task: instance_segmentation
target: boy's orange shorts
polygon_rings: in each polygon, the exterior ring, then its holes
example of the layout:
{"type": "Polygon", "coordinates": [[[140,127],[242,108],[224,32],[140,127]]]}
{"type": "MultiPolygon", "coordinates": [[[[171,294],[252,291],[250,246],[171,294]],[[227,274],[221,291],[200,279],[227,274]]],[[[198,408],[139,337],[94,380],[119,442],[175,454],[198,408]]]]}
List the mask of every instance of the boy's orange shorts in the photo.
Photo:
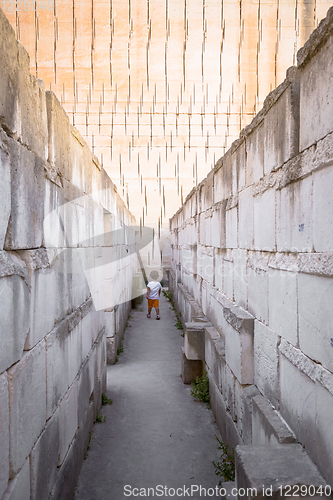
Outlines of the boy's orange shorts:
{"type": "Polygon", "coordinates": [[[158,308],[159,306],[159,299],[148,299],[148,307],[149,309],[154,308],[158,308]]]}

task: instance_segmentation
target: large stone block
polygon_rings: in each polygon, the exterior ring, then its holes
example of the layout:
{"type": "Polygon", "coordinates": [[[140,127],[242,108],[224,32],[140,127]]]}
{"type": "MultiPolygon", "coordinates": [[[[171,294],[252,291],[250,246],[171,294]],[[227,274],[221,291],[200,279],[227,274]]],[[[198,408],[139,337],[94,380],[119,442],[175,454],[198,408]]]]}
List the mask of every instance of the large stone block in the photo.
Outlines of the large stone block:
{"type": "Polygon", "coordinates": [[[1,299],[0,312],[3,332],[7,333],[0,336],[0,373],[7,369],[20,359],[22,355],[27,334],[29,330],[29,317],[30,301],[29,290],[26,279],[27,277],[26,269],[23,262],[18,258],[10,258],[8,253],[4,252],[0,252],[0,291],[1,299]]]}
{"type": "Polygon", "coordinates": [[[270,445],[295,442],[295,436],[287,426],[278,413],[272,406],[267,399],[260,395],[253,398],[252,413],[252,445],[270,445]]]}
{"type": "Polygon", "coordinates": [[[67,500],[72,497],[81,469],[82,464],[87,448],[95,419],[93,408],[93,404],[91,402],[86,412],[82,417],[82,425],[78,430],[74,440],[59,471],[58,478],[50,496],[51,500],[67,500]]]}
{"type": "Polygon", "coordinates": [[[237,248],[238,244],[238,211],[237,207],[235,207],[231,209],[226,211],[226,248],[237,248]]]}
{"type": "Polygon", "coordinates": [[[233,260],[229,258],[225,258],[223,262],[223,293],[231,300],[235,299],[234,298],[234,278],[235,280],[234,271],[234,265],[233,260]]]}
{"type": "Polygon", "coordinates": [[[313,232],[314,248],[316,252],[333,252],[333,203],[331,194],[333,187],[333,167],[328,167],[313,173],[313,232]]]}
{"type": "Polygon", "coordinates": [[[59,426],[60,424],[60,439],[59,450],[58,465],[62,464],[76,433],[78,426],[78,384],[76,379],[73,384],[69,389],[60,403],[59,426]]]}
{"type": "Polygon", "coordinates": [[[47,160],[48,148],[47,139],[48,135],[45,90],[43,81],[38,79],[30,73],[30,58],[26,50],[22,45],[18,44],[19,80],[19,135],[21,142],[40,157],[43,161],[47,160]]]}
{"type": "Polygon", "coordinates": [[[256,250],[273,251],[275,250],[275,193],[275,189],[270,189],[254,197],[254,247],[256,250]]]}
{"type": "Polygon", "coordinates": [[[60,428],[59,409],[48,422],[40,437],[31,453],[31,500],[48,499],[56,480],[58,475],[58,461],[60,437],[60,428]]]}
{"type": "Polygon", "coordinates": [[[282,94],[265,115],[264,126],[264,131],[265,135],[264,140],[265,155],[264,168],[264,173],[265,175],[269,173],[273,170],[277,170],[281,165],[290,158],[292,142],[291,144],[292,135],[291,126],[293,122],[291,114],[291,87],[289,86],[282,94]]]}
{"type": "Polygon", "coordinates": [[[30,500],[30,459],[28,458],[25,462],[22,468],[14,478],[10,480],[7,488],[2,500],[30,500]]]}
{"type": "Polygon", "coordinates": [[[76,377],[79,371],[81,364],[81,324],[76,325],[74,329],[69,332],[69,325],[67,320],[62,320],[46,338],[47,354],[46,353],[47,367],[47,414],[48,418],[53,414],[61,400],[76,377]]]}
{"type": "Polygon", "coordinates": [[[211,247],[207,247],[202,249],[201,260],[201,277],[205,280],[212,285],[214,285],[215,268],[214,255],[214,249],[211,247]]]}
{"type": "MultiPolygon", "coordinates": [[[[333,394],[318,383],[316,388],[317,400],[317,417],[316,421],[317,437],[317,452],[318,468],[333,489],[333,452],[331,444],[333,439],[332,421],[333,407],[333,394]]],[[[331,376],[331,385],[332,383],[332,374],[331,376]]]]}
{"type": "Polygon", "coordinates": [[[280,410],[281,414],[296,435],[298,441],[302,443],[306,448],[313,460],[317,461],[317,447],[316,428],[313,424],[316,420],[317,405],[316,404],[316,388],[315,365],[298,350],[289,345],[285,342],[282,342],[280,347],[283,353],[280,357],[280,410]]]}
{"type": "Polygon", "coordinates": [[[299,273],[298,278],[298,296],[299,318],[299,341],[301,350],[308,356],[318,362],[331,371],[333,371],[333,361],[332,330],[331,326],[333,321],[332,294],[333,292],[333,278],[299,273]]]}
{"type": "Polygon", "coordinates": [[[226,427],[226,409],[224,400],[222,395],[214,381],[210,375],[210,373],[208,370],[209,380],[209,384],[210,404],[215,417],[218,428],[223,442],[227,442],[226,427]]]}
{"type": "MultiPolygon", "coordinates": [[[[46,92],[46,101],[49,136],[48,149],[48,160],[52,165],[56,165],[57,169],[66,180],[71,180],[71,174],[75,169],[76,158],[75,157],[75,144],[76,140],[70,131],[72,131],[69,119],[61,105],[53,92],[46,92]]],[[[81,180],[82,172],[80,176],[76,175],[77,180],[81,180]]],[[[80,147],[83,149],[84,145],[80,147]]]]}
{"type": "Polygon", "coordinates": [[[44,203],[45,178],[44,173],[44,162],[40,158],[16,141],[10,140],[11,183],[11,214],[5,241],[4,248],[10,250],[38,248],[42,245],[43,235],[44,203]]]}
{"type": "Polygon", "coordinates": [[[211,326],[210,322],[204,323],[185,323],[184,342],[184,350],[187,360],[205,360],[205,328],[211,326]]]}
{"type": "Polygon", "coordinates": [[[90,399],[94,390],[97,378],[96,367],[96,349],[93,349],[89,358],[84,363],[80,372],[78,386],[78,406],[79,426],[81,427],[82,423],[84,420],[84,416],[88,408],[90,403],[90,399]]]}
{"type": "Polygon", "coordinates": [[[225,248],[226,244],[226,213],[225,209],[226,207],[226,203],[222,202],[215,205],[212,217],[212,235],[211,244],[216,248],[225,248]]]}
{"type": "Polygon", "coordinates": [[[246,250],[240,249],[236,249],[233,251],[234,271],[234,299],[237,304],[246,309],[248,304],[248,275],[247,258],[247,254],[246,250]]]}
{"type": "Polygon", "coordinates": [[[57,305],[58,301],[57,290],[57,272],[49,266],[49,258],[46,249],[40,249],[38,250],[29,250],[21,251],[20,255],[26,264],[28,269],[31,286],[30,313],[30,327],[25,344],[25,350],[31,349],[48,333],[52,330],[55,322],[58,318],[57,316],[58,310],[57,305]]]}
{"type": "Polygon", "coordinates": [[[255,385],[250,385],[245,387],[244,387],[242,392],[243,408],[242,436],[244,444],[252,444],[252,423],[253,401],[253,397],[260,394],[258,390],[255,385]]]}
{"type": "Polygon", "coordinates": [[[329,37],[325,44],[321,47],[320,51],[313,56],[301,71],[300,88],[300,150],[303,150],[316,142],[333,130],[333,91],[331,83],[333,72],[332,68],[333,38],[329,37]]]}
{"type": "Polygon", "coordinates": [[[277,250],[281,252],[285,251],[300,252],[308,252],[312,251],[313,245],[313,226],[312,201],[312,178],[310,177],[291,184],[277,192],[277,232],[276,236],[277,242],[277,250]]]}
{"type": "Polygon", "coordinates": [[[9,417],[8,419],[9,411],[8,384],[7,375],[6,372],[0,376],[0,497],[2,496],[7,487],[8,482],[9,478],[9,417]]]}
{"type": "Polygon", "coordinates": [[[239,193],[239,202],[238,243],[240,248],[253,249],[254,241],[254,205],[253,190],[252,185],[239,193]]]}
{"type": "Polygon", "coordinates": [[[93,316],[92,311],[89,311],[87,315],[82,319],[80,326],[80,332],[82,351],[82,361],[84,361],[88,355],[91,349],[93,344],[92,333],[92,320],[93,316]]]}
{"type": "Polygon", "coordinates": [[[279,355],[278,346],[280,342],[280,336],[264,325],[256,319],[254,327],[254,380],[255,384],[261,392],[264,395],[270,400],[275,407],[279,407],[279,355]]]}
{"type": "Polygon", "coordinates": [[[201,377],[203,373],[203,362],[200,360],[188,360],[185,354],[184,348],[182,346],[181,351],[181,373],[182,379],[184,384],[190,384],[195,381],[196,377],[201,377]]]}
{"type": "Polygon", "coordinates": [[[253,345],[254,323],[254,318],[246,311],[240,307],[236,306],[224,307],[224,317],[226,321],[224,332],[225,339],[226,361],[229,366],[238,380],[240,384],[253,384],[254,380],[254,349],[253,345]]]}
{"type": "Polygon", "coordinates": [[[213,327],[205,327],[205,361],[206,365],[209,370],[214,382],[220,391],[222,391],[222,383],[223,377],[222,373],[224,369],[225,361],[225,344],[224,340],[213,327]]]}
{"type": "MultiPolygon", "coordinates": [[[[247,500],[269,498],[276,500],[288,497],[288,489],[286,493],[285,487],[297,485],[314,486],[315,488],[326,485],[324,478],[320,475],[316,467],[311,461],[305,451],[300,444],[291,443],[266,446],[238,446],[236,449],[236,474],[237,488],[244,488],[245,495],[237,498],[247,500]]],[[[311,498],[319,499],[321,495],[315,495],[311,498]]]]}
{"type": "Polygon", "coordinates": [[[264,145],[265,131],[263,122],[253,130],[251,134],[247,136],[246,141],[246,149],[247,153],[246,160],[246,185],[248,186],[259,180],[264,174],[264,154],[265,150],[264,145]]]}
{"type": "Polygon", "coordinates": [[[9,394],[10,420],[10,460],[11,478],[20,470],[29,454],[38,437],[41,433],[45,425],[46,419],[46,364],[45,343],[43,340],[32,350],[24,354],[21,361],[8,370],[9,394]]]}
{"type": "Polygon", "coordinates": [[[267,324],[268,322],[268,275],[266,271],[258,268],[254,269],[248,267],[248,309],[251,314],[259,320],[267,324]]]}
{"type": "Polygon", "coordinates": [[[0,167],[1,171],[0,184],[1,209],[0,218],[0,250],[4,249],[3,248],[6,234],[11,210],[11,172],[9,154],[7,142],[7,137],[4,132],[0,128],[0,167]]]}
{"type": "Polygon", "coordinates": [[[0,106],[0,116],[11,132],[18,132],[19,110],[18,101],[19,97],[18,74],[18,44],[16,40],[15,32],[6,17],[2,9],[0,12],[0,31],[2,35],[0,43],[0,65],[2,69],[0,76],[0,84],[1,94],[7,98],[1,99],[0,106]]]}
{"type": "Polygon", "coordinates": [[[271,329],[294,345],[297,343],[297,275],[294,273],[276,269],[269,269],[269,325],[271,329]]]}

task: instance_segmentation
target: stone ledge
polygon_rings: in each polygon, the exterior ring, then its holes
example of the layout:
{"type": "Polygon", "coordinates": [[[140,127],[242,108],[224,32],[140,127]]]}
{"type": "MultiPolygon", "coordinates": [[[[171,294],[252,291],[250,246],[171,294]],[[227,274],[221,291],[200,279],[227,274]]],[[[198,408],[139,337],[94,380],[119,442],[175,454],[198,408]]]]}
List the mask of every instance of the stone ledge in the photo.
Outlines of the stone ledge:
{"type": "MultiPolygon", "coordinates": [[[[300,444],[291,443],[267,446],[240,445],[236,447],[236,479],[238,488],[257,488],[257,495],[249,494],[238,498],[244,500],[268,498],[276,500],[281,500],[280,490],[277,488],[285,489],[285,486],[302,485],[319,487],[320,486],[326,487],[326,482],[308,456],[306,452],[300,444]],[[272,488],[272,494],[267,495],[263,493],[263,488],[272,488]]],[[[316,499],[322,498],[319,496],[311,496],[316,499]]]]}
{"type": "Polygon", "coordinates": [[[266,398],[258,394],[257,396],[253,397],[252,414],[252,433],[253,439],[252,443],[257,445],[272,444],[280,444],[295,443],[295,436],[279,415],[266,398]]]}
{"type": "Polygon", "coordinates": [[[249,313],[241,307],[237,305],[227,306],[223,305],[223,313],[224,317],[229,324],[236,330],[240,333],[244,332],[253,334],[254,330],[254,317],[249,313]]]}
{"type": "Polygon", "coordinates": [[[315,383],[317,379],[317,364],[310,360],[307,356],[303,354],[301,350],[288,343],[285,339],[282,339],[279,348],[280,352],[296,367],[302,372],[306,375],[315,383]]]}
{"type": "Polygon", "coordinates": [[[184,350],[187,360],[198,360],[205,361],[205,328],[212,326],[210,322],[189,322],[185,323],[184,342],[184,350]]]}
{"type": "Polygon", "coordinates": [[[196,377],[201,377],[203,373],[203,364],[201,360],[191,360],[187,359],[183,346],[181,349],[181,373],[182,379],[184,384],[190,384],[195,381],[196,377]]]}

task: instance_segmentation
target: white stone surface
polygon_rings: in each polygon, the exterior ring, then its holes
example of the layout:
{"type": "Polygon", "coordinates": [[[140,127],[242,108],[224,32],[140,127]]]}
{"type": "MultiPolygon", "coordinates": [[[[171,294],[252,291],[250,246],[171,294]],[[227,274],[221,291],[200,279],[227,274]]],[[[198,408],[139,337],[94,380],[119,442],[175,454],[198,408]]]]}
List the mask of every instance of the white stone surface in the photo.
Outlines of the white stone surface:
{"type": "Polygon", "coordinates": [[[226,211],[226,247],[229,248],[237,248],[238,234],[237,207],[231,209],[226,211]]]}
{"type": "Polygon", "coordinates": [[[238,380],[242,384],[252,384],[254,381],[253,347],[253,334],[243,332],[241,333],[236,330],[229,324],[225,324],[224,332],[225,338],[225,342],[226,362],[238,380]]]}
{"type": "Polygon", "coordinates": [[[16,474],[21,468],[29,455],[34,444],[45,426],[46,418],[46,366],[45,341],[41,341],[35,348],[24,354],[21,361],[8,370],[9,394],[10,420],[10,463],[11,475],[16,474]]]}
{"type": "Polygon", "coordinates": [[[81,329],[80,322],[69,334],[66,323],[62,322],[46,337],[47,355],[46,354],[47,366],[47,413],[48,419],[54,412],[58,405],[77,375],[81,364],[81,329]]]}
{"type": "Polygon", "coordinates": [[[275,190],[270,189],[254,197],[254,247],[256,250],[273,251],[275,250],[275,190]]]}
{"type": "Polygon", "coordinates": [[[277,192],[277,250],[281,252],[283,251],[302,252],[311,252],[313,247],[313,224],[312,220],[313,216],[312,209],[312,177],[310,176],[300,181],[290,184],[285,188],[277,192]]]}
{"type": "Polygon", "coordinates": [[[2,500],[30,500],[30,462],[29,457],[25,462],[22,468],[18,473],[9,483],[5,493],[2,500]]]}
{"type": "Polygon", "coordinates": [[[268,322],[268,275],[266,271],[260,269],[256,269],[248,268],[248,309],[251,314],[259,320],[267,324],[268,322]]]}
{"type": "Polygon", "coordinates": [[[239,219],[238,240],[239,248],[252,249],[254,244],[254,202],[252,186],[250,186],[239,193],[239,219]]]}
{"type": "Polygon", "coordinates": [[[8,385],[7,374],[6,372],[0,376],[0,497],[2,496],[7,487],[8,482],[9,478],[9,408],[8,385]]]}
{"type": "Polygon", "coordinates": [[[233,274],[234,265],[232,261],[228,260],[224,260],[224,264],[223,285],[223,293],[232,300],[233,300],[234,296],[234,272],[233,274]]]}
{"type": "Polygon", "coordinates": [[[333,50],[333,40],[331,36],[316,56],[311,58],[310,62],[302,69],[300,85],[300,149],[301,151],[320,139],[333,129],[333,93],[332,84],[333,60],[332,56],[333,50]]]}
{"type": "Polygon", "coordinates": [[[59,416],[60,422],[60,446],[58,465],[62,464],[77,430],[78,426],[78,384],[76,379],[73,384],[69,389],[60,403],[60,412],[59,416]]]}
{"type": "Polygon", "coordinates": [[[333,372],[333,343],[332,339],[333,335],[332,329],[333,317],[332,299],[333,293],[333,278],[304,274],[300,273],[298,276],[298,296],[299,318],[299,341],[301,350],[312,359],[321,364],[329,370],[333,372]]]}
{"type": "Polygon", "coordinates": [[[333,183],[333,167],[331,166],[316,172],[313,175],[313,228],[314,248],[316,252],[333,252],[333,201],[332,197],[333,183]]]}
{"type": "Polygon", "coordinates": [[[226,406],[227,410],[233,415],[234,414],[235,396],[235,386],[236,378],[233,372],[230,368],[226,362],[225,368],[222,374],[223,375],[222,382],[222,393],[226,406]]]}
{"type": "Polygon", "coordinates": [[[264,137],[265,135],[264,124],[260,124],[246,139],[247,156],[246,165],[246,185],[248,186],[257,181],[263,176],[264,172],[264,137]]]}
{"type": "Polygon", "coordinates": [[[45,184],[44,165],[43,161],[33,153],[17,142],[11,140],[10,145],[11,177],[11,215],[5,242],[5,249],[14,249],[37,248],[42,245],[43,229],[44,203],[43,205],[45,184]]]}
{"type": "Polygon", "coordinates": [[[293,345],[297,345],[297,274],[295,273],[274,269],[269,269],[269,327],[279,335],[284,338],[293,345]]]}
{"type": "Polygon", "coordinates": [[[78,408],[79,426],[81,426],[84,419],[85,412],[89,405],[89,401],[95,385],[95,381],[97,377],[96,370],[96,349],[93,349],[90,356],[83,365],[79,375],[78,388],[78,408]]]}
{"type": "Polygon", "coordinates": [[[81,337],[82,355],[82,360],[83,362],[89,353],[92,347],[93,342],[92,335],[92,311],[89,311],[87,315],[82,319],[80,326],[80,331],[79,336],[81,337]]]}
{"type": "Polygon", "coordinates": [[[48,421],[31,453],[31,500],[38,500],[44,498],[48,498],[56,481],[59,471],[57,467],[58,463],[60,440],[60,427],[59,408],[52,417],[48,421]]]}
{"type": "Polygon", "coordinates": [[[290,157],[290,145],[291,133],[290,129],[291,125],[291,90],[289,86],[270,109],[265,116],[264,125],[265,138],[264,139],[265,158],[264,165],[264,173],[265,175],[278,168],[290,157]]]}
{"type": "Polygon", "coordinates": [[[316,455],[318,462],[318,466],[328,483],[332,485],[333,455],[333,451],[331,443],[333,442],[333,429],[332,425],[333,405],[333,394],[329,392],[318,383],[316,388],[317,402],[316,433],[317,451],[316,455]]]}
{"type": "Polygon", "coordinates": [[[58,299],[56,282],[57,274],[53,269],[47,268],[32,271],[31,276],[31,290],[30,313],[30,328],[25,345],[25,349],[28,350],[38,343],[44,336],[52,330],[59,311],[57,307],[58,299]]]}
{"type": "Polygon", "coordinates": [[[30,299],[28,286],[21,276],[15,275],[0,278],[0,313],[3,332],[7,333],[0,336],[0,373],[7,369],[21,358],[26,338],[29,328],[29,317],[30,299]]]}
{"type": "Polygon", "coordinates": [[[221,291],[223,290],[223,272],[224,274],[223,267],[223,257],[219,250],[215,250],[215,276],[214,280],[215,279],[214,283],[216,288],[221,291]]]}
{"type": "Polygon", "coordinates": [[[280,357],[280,412],[295,434],[298,441],[302,443],[313,460],[317,460],[316,452],[317,444],[316,432],[314,430],[314,422],[316,422],[317,405],[316,404],[316,384],[306,374],[293,364],[282,354],[280,357]]]}
{"type": "Polygon", "coordinates": [[[0,184],[1,210],[0,217],[0,250],[4,249],[3,248],[11,210],[11,173],[9,157],[7,149],[3,143],[5,136],[4,132],[0,129],[0,167],[1,171],[0,184]]]}
{"type": "Polygon", "coordinates": [[[236,249],[233,251],[234,267],[234,299],[237,304],[247,309],[248,299],[248,275],[247,258],[247,254],[246,250],[240,249],[236,249]]]}
{"type": "Polygon", "coordinates": [[[268,398],[275,407],[279,407],[279,387],[278,383],[279,379],[279,356],[278,345],[280,341],[280,337],[274,332],[256,319],[254,329],[254,382],[262,394],[268,398]]]}

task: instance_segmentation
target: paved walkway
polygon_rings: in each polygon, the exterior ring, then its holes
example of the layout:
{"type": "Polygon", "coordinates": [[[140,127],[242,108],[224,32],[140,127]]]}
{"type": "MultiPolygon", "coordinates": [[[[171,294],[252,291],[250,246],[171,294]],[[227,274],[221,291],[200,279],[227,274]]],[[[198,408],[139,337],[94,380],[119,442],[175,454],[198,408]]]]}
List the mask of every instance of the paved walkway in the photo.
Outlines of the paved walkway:
{"type": "MultiPolygon", "coordinates": [[[[180,349],[183,342],[180,331],[175,328],[175,313],[169,309],[170,304],[162,295],[160,312],[162,321],[155,321],[155,310],[150,321],[146,316],[147,300],[133,312],[123,340],[124,351],[119,357],[119,362],[113,366],[108,366],[107,379],[107,396],[113,400],[113,405],[102,407],[101,413],[106,416],[106,421],[95,425],[87,458],[84,462],[75,495],[75,500],[120,500],[144,495],[133,488],[146,488],[146,497],[168,498],[174,494],[172,488],[183,488],[174,496],[188,496],[184,487],[189,488],[193,485],[216,489],[220,478],[215,475],[212,460],[218,459],[219,454],[215,434],[219,435],[212,411],[203,403],[194,401],[191,395],[191,386],[184,385],[181,378],[181,364],[180,349]],[[159,489],[147,491],[161,484],[159,489]],[[168,489],[165,495],[165,485],[168,489]]],[[[192,498],[205,498],[203,491],[193,492],[192,498]]],[[[215,494],[209,497],[208,491],[206,498],[218,498],[215,494]]]]}

